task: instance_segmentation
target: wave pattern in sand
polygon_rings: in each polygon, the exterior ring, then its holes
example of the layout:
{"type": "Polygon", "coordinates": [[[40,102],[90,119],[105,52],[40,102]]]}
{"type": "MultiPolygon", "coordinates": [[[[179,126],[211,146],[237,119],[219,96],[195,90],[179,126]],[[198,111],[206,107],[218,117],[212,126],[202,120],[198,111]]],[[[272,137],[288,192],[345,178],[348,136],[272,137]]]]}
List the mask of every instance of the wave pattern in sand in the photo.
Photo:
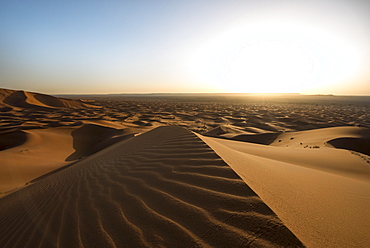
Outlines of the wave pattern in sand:
{"type": "Polygon", "coordinates": [[[280,246],[301,247],[301,243],[284,225],[281,221],[243,181],[203,142],[191,132],[178,127],[161,127],[144,134],[112,146],[76,164],[37,182],[24,189],[0,199],[0,247],[243,247],[280,246]]]}

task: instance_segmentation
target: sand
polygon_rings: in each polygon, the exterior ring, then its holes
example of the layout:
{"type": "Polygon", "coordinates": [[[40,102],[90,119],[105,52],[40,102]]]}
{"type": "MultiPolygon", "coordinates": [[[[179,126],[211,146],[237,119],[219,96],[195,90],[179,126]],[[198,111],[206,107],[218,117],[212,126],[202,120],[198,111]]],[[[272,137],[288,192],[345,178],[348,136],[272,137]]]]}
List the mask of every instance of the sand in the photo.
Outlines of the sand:
{"type": "Polygon", "coordinates": [[[300,242],[258,196],[203,142],[189,131],[178,127],[161,127],[129,140],[118,143],[88,158],[19,191],[0,199],[1,238],[0,245],[4,247],[125,247],[234,247],[259,246],[269,247],[282,246],[303,246],[300,242]]]}
{"type": "Polygon", "coordinates": [[[83,96],[74,96],[70,99],[29,92],[0,89],[0,247],[303,247],[365,247],[369,244],[370,170],[370,120],[368,116],[369,99],[365,97],[303,96],[295,95],[271,97],[210,95],[171,95],[83,96]]]}
{"type": "Polygon", "coordinates": [[[0,179],[0,197],[26,185],[38,177],[90,155],[115,143],[131,137],[138,133],[142,132],[147,128],[130,123],[124,124],[103,119],[96,111],[103,111],[101,106],[92,105],[93,102],[89,102],[59,98],[38,93],[0,89],[0,114],[1,118],[0,127],[0,179]]]}
{"type": "Polygon", "coordinates": [[[370,241],[368,233],[370,229],[370,213],[368,209],[370,205],[370,169],[369,160],[365,160],[345,150],[327,149],[318,149],[313,152],[303,148],[267,147],[254,144],[246,144],[241,142],[199,136],[206,142],[261,198],[284,222],[291,231],[308,247],[366,247],[370,241]]]}

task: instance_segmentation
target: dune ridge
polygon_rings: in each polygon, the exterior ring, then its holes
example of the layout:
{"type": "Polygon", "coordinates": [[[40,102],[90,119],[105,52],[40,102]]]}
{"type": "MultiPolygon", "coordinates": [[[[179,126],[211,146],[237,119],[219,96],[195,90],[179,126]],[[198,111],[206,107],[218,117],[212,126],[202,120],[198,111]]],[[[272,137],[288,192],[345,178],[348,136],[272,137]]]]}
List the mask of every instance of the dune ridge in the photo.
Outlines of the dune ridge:
{"type": "MultiPolygon", "coordinates": [[[[307,247],[367,247],[370,242],[369,234],[370,226],[369,221],[370,215],[368,210],[370,206],[370,174],[369,157],[365,155],[357,155],[346,150],[329,148],[309,149],[291,147],[280,147],[255,144],[249,144],[244,142],[214,138],[198,135],[206,143],[239,175],[284,222],[307,247]]],[[[338,127],[325,130],[315,130],[295,133],[302,136],[297,139],[309,141],[315,140],[323,142],[327,138],[340,133],[368,133],[369,130],[351,127],[338,127]],[[322,136],[312,135],[312,132],[320,132],[322,136]]],[[[285,144],[293,140],[287,139],[285,144]]],[[[296,135],[294,133],[284,135],[296,135]]]]}
{"type": "Polygon", "coordinates": [[[108,96],[69,100],[37,93],[0,89],[0,199],[0,237],[0,246],[11,247],[35,246],[44,247],[87,247],[94,246],[123,247],[183,246],[187,247],[242,246],[293,247],[305,245],[309,247],[363,247],[370,242],[367,234],[370,229],[368,222],[370,165],[370,120],[368,116],[369,98],[332,98],[322,101],[311,97],[295,96],[289,99],[192,96],[171,97],[161,96],[132,97],[108,96]],[[166,126],[146,133],[159,126],[166,126]]]}
{"type": "Polygon", "coordinates": [[[44,94],[24,91],[20,90],[20,91],[5,89],[0,89],[0,105],[4,105],[8,107],[33,108],[43,109],[64,108],[99,108],[101,107],[86,103],[79,100],[75,100],[63,98],[59,98],[44,94]]]}
{"type": "Polygon", "coordinates": [[[23,186],[27,183],[34,179],[82,158],[86,157],[115,143],[133,137],[138,131],[131,128],[119,128],[121,129],[88,123],[81,123],[81,126],[53,127],[54,128],[11,131],[0,133],[0,197],[4,196],[15,189],[23,186]]]}
{"type": "Polygon", "coordinates": [[[21,190],[0,199],[0,246],[5,247],[164,247],[245,247],[250,246],[279,247],[286,246],[302,248],[302,244],[270,209],[213,150],[194,134],[180,127],[160,127],[139,136],[115,144],[67,168],[41,180],[21,190]]]}
{"type": "MultiPolygon", "coordinates": [[[[356,152],[357,143],[352,141],[358,140],[364,143],[370,143],[370,129],[368,128],[346,126],[342,127],[334,127],[294,132],[287,132],[278,135],[274,142],[269,145],[265,145],[255,142],[264,139],[264,134],[248,135],[256,138],[255,140],[249,139],[255,143],[245,142],[241,142],[233,138],[217,137],[214,140],[236,151],[251,155],[305,167],[330,173],[338,174],[358,180],[370,181],[370,157],[364,153],[356,152]],[[335,149],[331,143],[339,139],[342,140],[342,145],[346,145],[346,149],[335,149]]],[[[366,145],[361,147],[366,149],[366,145]]]]}
{"type": "Polygon", "coordinates": [[[142,126],[131,123],[123,123],[106,115],[104,107],[95,105],[94,101],[82,100],[73,100],[55,97],[39,93],[4,89],[0,89],[0,165],[0,198],[44,174],[101,150],[121,140],[129,138],[137,133],[150,129],[154,126],[142,126]]]}

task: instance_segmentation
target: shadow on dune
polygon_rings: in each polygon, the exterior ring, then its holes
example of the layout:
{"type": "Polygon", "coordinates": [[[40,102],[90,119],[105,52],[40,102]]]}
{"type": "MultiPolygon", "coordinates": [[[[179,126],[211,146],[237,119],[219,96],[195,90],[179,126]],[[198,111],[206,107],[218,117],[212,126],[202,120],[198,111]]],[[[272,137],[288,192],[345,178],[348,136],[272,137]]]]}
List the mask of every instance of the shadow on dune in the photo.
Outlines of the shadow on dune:
{"type": "Polygon", "coordinates": [[[3,101],[4,103],[9,105],[11,106],[25,108],[32,108],[36,106],[27,103],[26,100],[27,98],[24,92],[22,91],[15,91],[15,92],[6,97],[3,101]]]}
{"type": "Polygon", "coordinates": [[[151,126],[153,125],[149,122],[146,122],[139,120],[137,121],[132,122],[132,123],[137,125],[140,126],[151,126]]]}
{"type": "Polygon", "coordinates": [[[48,106],[55,107],[65,107],[61,100],[55,97],[43,94],[35,94],[34,97],[39,102],[48,106]]]}
{"type": "Polygon", "coordinates": [[[279,133],[262,133],[260,134],[241,135],[237,135],[235,136],[230,138],[228,137],[219,136],[215,135],[214,136],[210,135],[203,135],[206,136],[218,138],[230,140],[240,141],[245,142],[264,145],[269,145],[274,142],[276,138],[281,134],[279,133]]]}
{"type": "Polygon", "coordinates": [[[72,109],[81,108],[100,108],[100,106],[92,105],[93,104],[83,102],[79,100],[68,99],[64,98],[60,98],[44,94],[31,92],[22,91],[8,90],[0,89],[0,102],[13,107],[18,107],[28,109],[50,110],[64,108],[74,108],[72,109]]]}
{"type": "Polygon", "coordinates": [[[13,131],[15,132],[11,132],[0,134],[0,151],[15,147],[21,145],[26,142],[27,138],[27,134],[25,132],[21,131],[13,131]]]}
{"type": "Polygon", "coordinates": [[[274,142],[276,138],[281,134],[279,133],[269,133],[249,134],[236,134],[232,137],[228,137],[222,136],[220,135],[226,134],[228,133],[227,129],[221,126],[218,127],[207,132],[202,135],[206,136],[225,139],[239,141],[247,142],[252,143],[265,145],[269,145],[274,142]]]}
{"type": "Polygon", "coordinates": [[[354,151],[362,153],[370,156],[370,139],[358,138],[338,138],[327,142],[329,144],[336,148],[345,149],[354,151]]]}
{"type": "Polygon", "coordinates": [[[27,100],[27,96],[25,92],[23,91],[15,91],[15,92],[6,97],[3,101],[3,103],[14,107],[18,107],[26,109],[32,109],[36,110],[49,111],[53,110],[53,108],[45,105],[46,106],[42,106],[42,104],[40,101],[40,105],[28,103],[27,100]]]}
{"type": "Polygon", "coordinates": [[[274,142],[276,138],[281,134],[279,133],[262,133],[260,134],[241,135],[238,135],[231,138],[233,140],[246,142],[258,144],[269,145],[274,142]]]}
{"type": "Polygon", "coordinates": [[[75,152],[66,158],[66,161],[72,161],[84,157],[88,156],[101,150],[111,145],[123,140],[133,137],[135,133],[127,133],[123,130],[91,124],[86,124],[81,127],[77,129],[72,132],[73,142],[73,147],[75,150],[75,152]]]}
{"type": "Polygon", "coordinates": [[[8,112],[12,110],[14,109],[8,106],[0,106],[0,112],[8,112]]]}

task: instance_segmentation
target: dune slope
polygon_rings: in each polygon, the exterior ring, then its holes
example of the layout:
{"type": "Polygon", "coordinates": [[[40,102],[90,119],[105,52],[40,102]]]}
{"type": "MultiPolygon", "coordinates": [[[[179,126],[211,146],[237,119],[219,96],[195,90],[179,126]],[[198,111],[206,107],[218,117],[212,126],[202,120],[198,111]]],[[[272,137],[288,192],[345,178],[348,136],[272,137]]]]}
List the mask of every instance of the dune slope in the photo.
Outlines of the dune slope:
{"type": "MultiPolygon", "coordinates": [[[[12,141],[13,141],[16,146],[0,151],[0,197],[5,193],[19,187],[21,187],[33,179],[58,168],[66,165],[65,159],[74,152],[72,145],[73,140],[71,134],[72,129],[68,128],[53,128],[49,129],[39,129],[13,132],[9,134],[12,141]]],[[[5,135],[0,135],[1,140],[5,135]]]]}
{"type": "MultiPolygon", "coordinates": [[[[264,145],[246,142],[242,142],[228,139],[213,139],[233,150],[247,154],[282,162],[297,165],[348,177],[358,180],[370,181],[370,157],[360,153],[354,152],[356,147],[357,143],[364,142],[370,143],[369,135],[370,129],[357,127],[335,127],[293,132],[288,132],[280,134],[276,140],[270,145],[264,145]],[[340,149],[336,149],[331,145],[332,141],[345,140],[341,145],[346,145],[351,151],[340,149]]],[[[368,147],[364,144],[363,148],[368,147]]]]}
{"type": "Polygon", "coordinates": [[[0,199],[0,247],[245,247],[252,246],[277,247],[281,246],[302,247],[301,243],[271,210],[240,178],[234,171],[201,140],[192,133],[179,127],[160,127],[139,136],[113,145],[61,171],[43,179],[28,187],[0,199]]]}
{"type": "Polygon", "coordinates": [[[328,129],[291,133],[287,133],[280,143],[284,143],[283,147],[267,146],[242,142],[199,136],[225,161],[234,169],[238,174],[284,222],[307,247],[367,247],[370,242],[369,234],[370,228],[370,169],[368,157],[344,150],[326,147],[313,149],[298,148],[302,142],[317,144],[341,133],[347,135],[351,132],[367,132],[367,130],[352,128],[333,128],[328,129]],[[322,136],[312,136],[312,132],[318,132],[322,136]],[[291,140],[290,135],[296,138],[291,140]],[[294,141],[298,138],[298,144],[294,141]]]}
{"type": "Polygon", "coordinates": [[[79,100],[74,100],[54,97],[49,95],[38,93],[24,91],[20,91],[4,89],[0,89],[0,105],[6,106],[23,108],[42,109],[67,108],[82,108],[86,107],[91,108],[100,108],[100,107],[93,105],[85,103],[79,100]]]}
{"type": "Polygon", "coordinates": [[[120,141],[133,137],[135,133],[133,128],[123,128],[119,129],[93,124],[82,124],[81,126],[71,127],[59,127],[43,129],[30,129],[32,130],[6,132],[0,133],[0,197],[17,188],[22,187],[34,179],[68,164],[73,161],[90,155],[120,141]]]}

